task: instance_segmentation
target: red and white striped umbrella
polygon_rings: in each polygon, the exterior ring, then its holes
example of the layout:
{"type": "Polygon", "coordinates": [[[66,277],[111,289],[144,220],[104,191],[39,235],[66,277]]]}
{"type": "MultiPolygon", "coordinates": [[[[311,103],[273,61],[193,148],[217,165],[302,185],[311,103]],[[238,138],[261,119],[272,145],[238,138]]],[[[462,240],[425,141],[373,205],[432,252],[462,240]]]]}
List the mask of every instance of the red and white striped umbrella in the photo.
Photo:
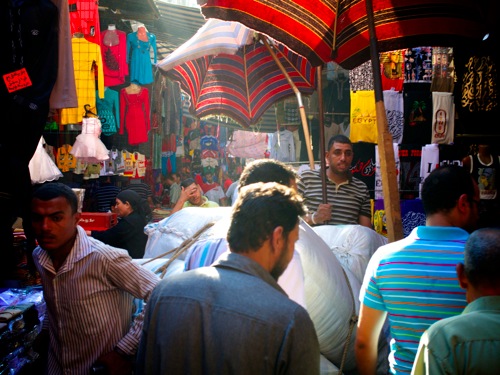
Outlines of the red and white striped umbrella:
{"type": "Polygon", "coordinates": [[[224,21],[216,19],[209,19],[196,33],[195,35],[162,60],[155,64],[161,69],[167,71],[187,61],[210,55],[216,55],[222,53],[235,54],[242,45],[252,44],[254,31],[250,29],[238,22],[224,21]]]}
{"type": "MultiPolygon", "coordinates": [[[[172,79],[180,82],[182,89],[191,96],[191,111],[196,117],[201,118],[213,115],[226,115],[239,123],[242,127],[246,128],[257,123],[265,111],[274,103],[287,97],[294,96],[295,92],[280,68],[273,59],[271,54],[266,46],[258,41],[248,45],[242,46],[235,55],[227,54],[211,55],[188,61],[169,70],[166,74],[172,79]]],[[[281,64],[296,87],[300,92],[307,95],[312,94],[315,89],[316,78],[315,71],[306,59],[280,44],[275,44],[273,49],[281,64]]]]}
{"type": "MultiPolygon", "coordinates": [[[[370,60],[370,39],[365,0],[265,0],[204,0],[199,2],[203,16],[239,22],[280,42],[309,59],[314,66],[333,60],[348,70],[370,60]]],[[[373,0],[373,15],[379,52],[422,45],[445,46],[462,46],[467,42],[480,41],[487,31],[487,8],[488,2],[464,0],[373,0]]]]}

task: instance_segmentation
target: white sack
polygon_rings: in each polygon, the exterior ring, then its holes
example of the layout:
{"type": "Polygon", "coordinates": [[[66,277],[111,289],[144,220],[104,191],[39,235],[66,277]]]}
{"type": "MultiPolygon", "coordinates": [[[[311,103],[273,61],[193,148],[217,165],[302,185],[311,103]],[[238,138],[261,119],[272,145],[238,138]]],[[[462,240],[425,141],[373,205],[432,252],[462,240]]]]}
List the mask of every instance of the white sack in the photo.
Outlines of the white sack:
{"type": "Polygon", "coordinates": [[[339,369],[329,361],[322,355],[320,355],[320,375],[342,375],[338,373],[339,369]]]}
{"type": "MultiPolygon", "coordinates": [[[[162,272],[158,270],[158,269],[170,260],[165,258],[159,258],[161,259],[156,259],[145,264],[144,263],[151,259],[133,259],[133,262],[138,264],[142,266],[148,270],[151,271],[160,277],[162,272]]],[[[163,278],[170,276],[175,274],[182,273],[184,269],[184,261],[175,258],[167,268],[166,272],[163,278]]]]}
{"type": "Polygon", "coordinates": [[[323,225],[312,228],[323,239],[345,269],[349,269],[355,276],[362,283],[367,265],[374,252],[381,246],[385,245],[388,241],[386,237],[367,227],[360,225],[323,225]]]}
{"type": "MultiPolygon", "coordinates": [[[[201,207],[187,207],[156,223],[148,224],[145,228],[145,232],[148,236],[144,258],[153,258],[179,246],[187,239],[192,237],[197,231],[210,222],[213,222],[230,215],[231,207],[199,208],[201,207]]],[[[186,252],[178,259],[184,259],[186,252]]]]}
{"type": "MultiPolygon", "coordinates": [[[[304,284],[307,309],[315,326],[320,345],[320,351],[326,358],[340,369],[345,344],[350,328],[350,324],[354,304],[354,313],[357,317],[359,310],[359,303],[358,298],[361,284],[349,270],[343,271],[342,265],[319,235],[307,224],[300,225],[299,239],[296,243],[295,249],[299,252],[304,272],[304,284]],[[348,289],[350,284],[352,291],[348,289]]],[[[343,370],[347,372],[355,370],[356,366],[354,355],[354,345],[356,330],[356,326],[354,326],[348,348],[343,370]]]]}

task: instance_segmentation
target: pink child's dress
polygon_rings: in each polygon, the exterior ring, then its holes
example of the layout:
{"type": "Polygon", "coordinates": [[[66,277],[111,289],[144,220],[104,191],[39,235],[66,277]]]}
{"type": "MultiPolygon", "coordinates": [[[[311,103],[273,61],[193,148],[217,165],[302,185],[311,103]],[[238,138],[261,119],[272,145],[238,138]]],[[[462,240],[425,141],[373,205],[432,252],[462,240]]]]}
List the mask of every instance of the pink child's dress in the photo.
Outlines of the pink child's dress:
{"type": "Polygon", "coordinates": [[[95,163],[109,159],[109,152],[106,147],[99,138],[101,133],[101,124],[98,118],[91,117],[82,119],[82,132],[77,137],[70,153],[79,159],[86,162],[95,163]]]}

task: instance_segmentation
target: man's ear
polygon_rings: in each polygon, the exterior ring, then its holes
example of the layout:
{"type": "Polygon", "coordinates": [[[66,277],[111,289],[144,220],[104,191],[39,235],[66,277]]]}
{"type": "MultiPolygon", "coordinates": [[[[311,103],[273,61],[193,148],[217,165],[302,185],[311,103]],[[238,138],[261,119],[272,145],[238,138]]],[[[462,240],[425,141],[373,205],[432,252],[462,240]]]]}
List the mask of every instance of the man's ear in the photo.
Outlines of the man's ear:
{"type": "Polygon", "coordinates": [[[465,272],[464,265],[463,263],[458,263],[456,266],[456,271],[458,278],[459,283],[461,288],[467,290],[468,286],[469,283],[465,272]]]}
{"type": "Polygon", "coordinates": [[[76,212],[73,216],[74,216],[75,222],[75,224],[78,224],[81,218],[81,214],[80,212],[76,212]]]}
{"type": "Polygon", "coordinates": [[[283,239],[283,231],[284,231],[282,226],[279,226],[275,228],[272,233],[272,245],[273,249],[280,249],[283,239]]]}
{"type": "Polygon", "coordinates": [[[464,212],[470,205],[471,201],[470,203],[469,197],[465,194],[462,194],[459,198],[457,204],[457,208],[458,208],[460,212],[464,212]]]}

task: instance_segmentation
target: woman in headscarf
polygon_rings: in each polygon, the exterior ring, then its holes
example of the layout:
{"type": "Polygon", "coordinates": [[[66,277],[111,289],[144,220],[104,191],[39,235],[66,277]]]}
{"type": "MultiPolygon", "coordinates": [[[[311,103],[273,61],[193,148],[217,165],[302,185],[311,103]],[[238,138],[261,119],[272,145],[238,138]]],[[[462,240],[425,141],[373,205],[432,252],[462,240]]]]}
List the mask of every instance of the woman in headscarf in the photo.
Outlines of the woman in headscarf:
{"type": "Polygon", "coordinates": [[[148,203],[143,199],[133,190],[126,190],[121,192],[117,195],[114,210],[119,219],[117,224],[108,230],[102,231],[91,231],[87,233],[97,239],[111,246],[126,249],[132,258],[143,258],[148,237],[144,232],[144,227],[151,218],[151,210],[148,203]]]}

